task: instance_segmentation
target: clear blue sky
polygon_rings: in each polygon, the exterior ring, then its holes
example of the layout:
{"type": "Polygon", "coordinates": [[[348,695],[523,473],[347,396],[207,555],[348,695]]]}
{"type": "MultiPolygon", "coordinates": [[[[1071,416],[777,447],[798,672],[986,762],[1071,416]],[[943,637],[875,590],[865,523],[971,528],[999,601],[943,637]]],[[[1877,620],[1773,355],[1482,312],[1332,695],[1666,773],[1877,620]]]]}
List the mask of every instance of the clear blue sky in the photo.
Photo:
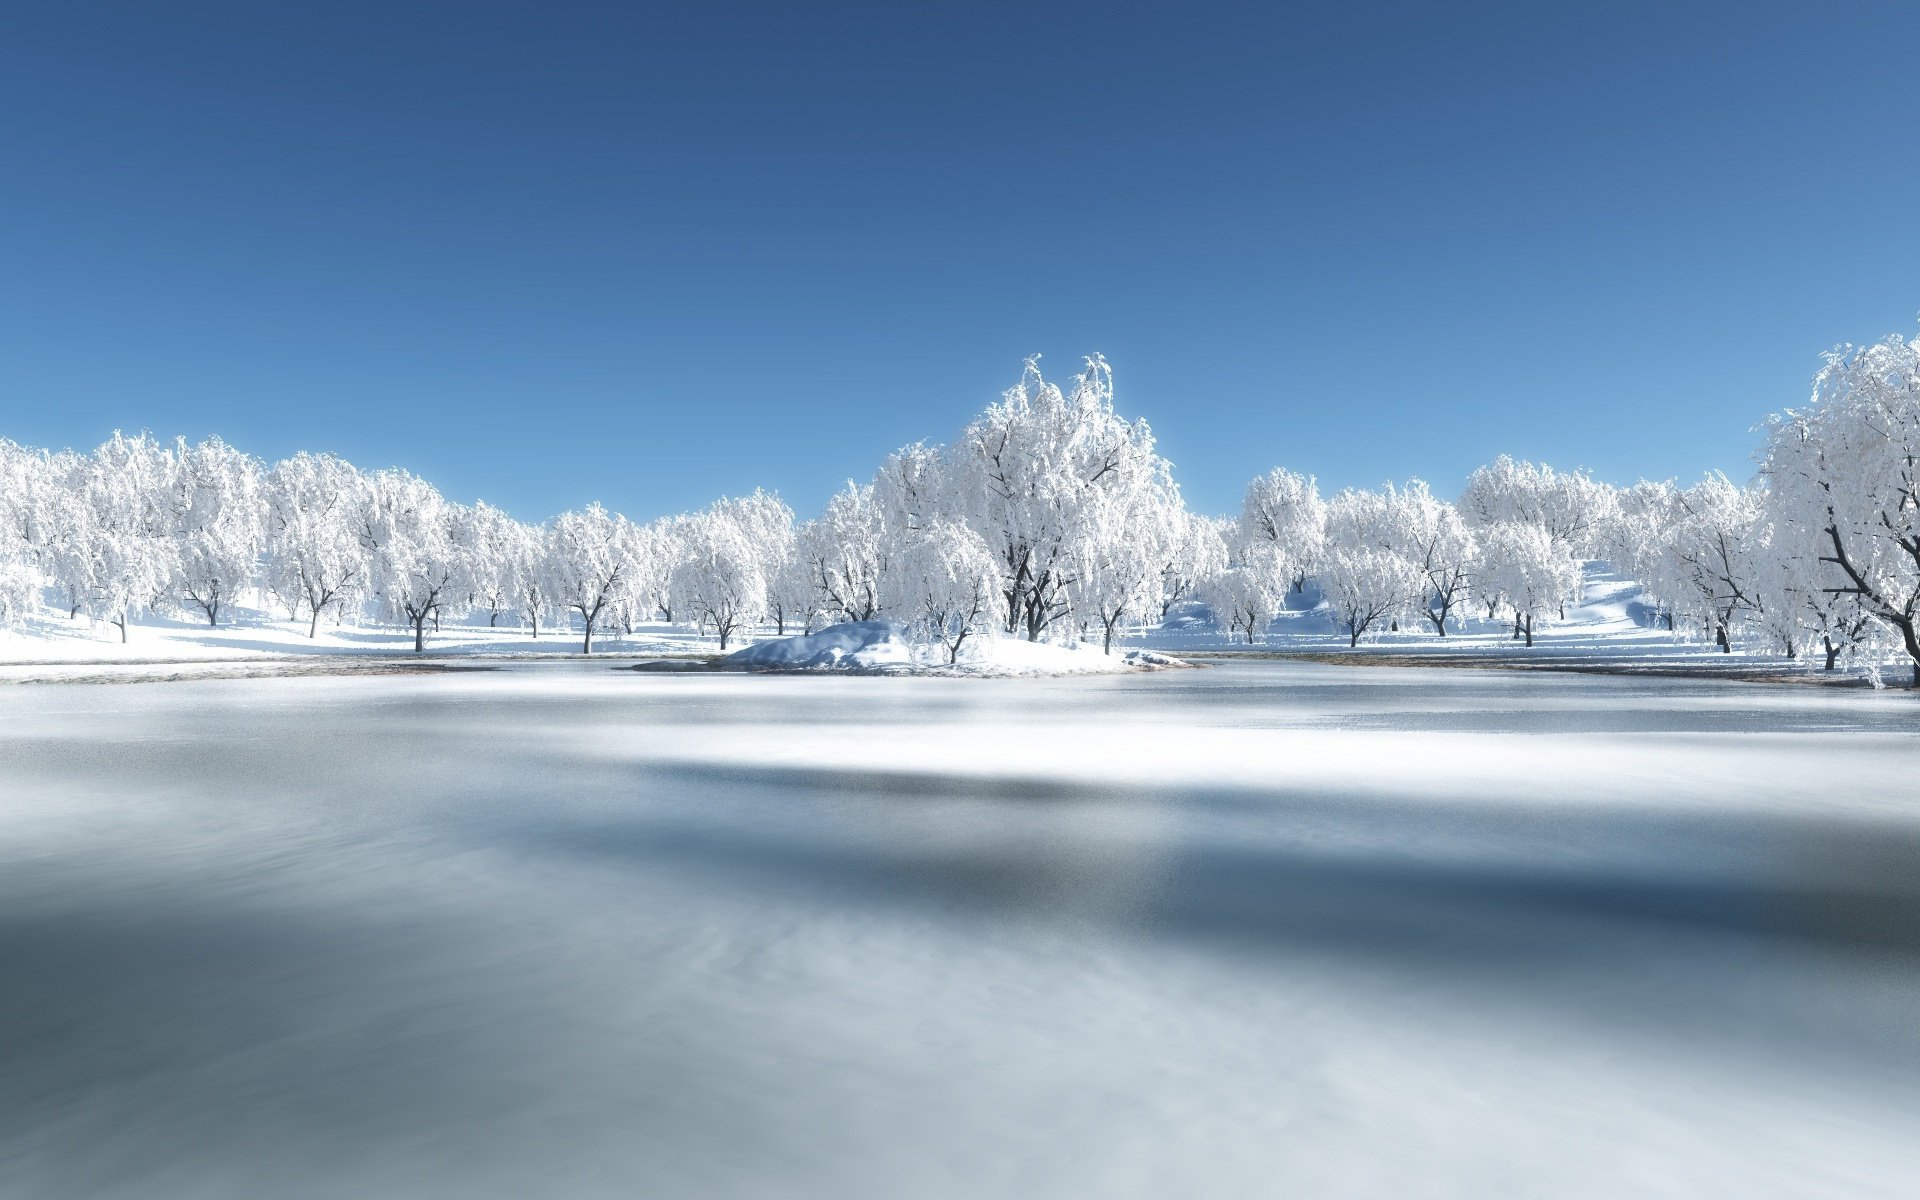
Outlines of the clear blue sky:
{"type": "Polygon", "coordinates": [[[1626,479],[1748,470],[1756,420],[1802,398],[1824,347],[1911,330],[1920,307],[1920,6],[1901,3],[1102,5],[710,4],[574,6],[463,4],[9,4],[0,20],[0,437],[89,448],[115,427],[224,438],[269,458],[307,447],[420,471],[457,499],[486,498],[530,519],[598,498],[641,519],[765,484],[805,509],[914,438],[946,439],[1038,350],[1061,376],[1093,349],[1114,361],[1122,409],[1151,420],[1196,507],[1228,511],[1251,474],[1285,463],[1337,487],[1421,474],[1451,493],[1472,467],[1502,451],[1626,479]]]}

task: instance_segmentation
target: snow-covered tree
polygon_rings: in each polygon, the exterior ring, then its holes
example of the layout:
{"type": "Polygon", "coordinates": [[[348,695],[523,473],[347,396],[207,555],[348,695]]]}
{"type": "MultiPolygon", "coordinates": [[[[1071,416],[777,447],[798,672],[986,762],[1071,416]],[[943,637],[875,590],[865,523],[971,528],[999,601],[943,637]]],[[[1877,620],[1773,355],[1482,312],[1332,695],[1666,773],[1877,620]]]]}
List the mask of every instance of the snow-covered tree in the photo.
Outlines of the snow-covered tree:
{"type": "Polygon", "coordinates": [[[932,518],[923,526],[901,536],[889,556],[888,594],[900,597],[899,611],[922,637],[940,643],[950,664],[956,662],[964,642],[990,623],[998,593],[996,564],[984,541],[968,526],[950,518],[932,518]]]}
{"type": "Polygon", "coordinates": [[[330,609],[338,615],[345,604],[366,581],[367,558],[356,528],[366,488],[366,478],[351,464],[332,455],[301,452],[274,465],[267,477],[267,582],[277,596],[298,598],[309,614],[309,636],[315,638],[320,617],[330,609]]]}
{"type": "Polygon", "coordinates": [[[1920,341],[1892,336],[1872,346],[1835,350],[1817,377],[1808,408],[1784,413],[1771,420],[1764,469],[1774,501],[1776,539],[1782,550],[1825,567],[1816,585],[1832,595],[1852,598],[1864,612],[1893,631],[1913,665],[1913,685],[1920,688],[1920,341]]]}
{"type": "Polygon", "coordinates": [[[415,652],[424,651],[426,622],[460,614],[472,592],[472,554],[458,534],[464,519],[459,506],[448,503],[428,482],[400,469],[387,469],[366,476],[354,527],[368,564],[371,594],[385,614],[412,627],[415,652]]]}
{"type": "Polygon", "coordinates": [[[1503,608],[1513,616],[1515,636],[1531,647],[1536,626],[1562,609],[1566,597],[1581,585],[1580,564],[1560,546],[1543,526],[1529,522],[1497,522],[1478,529],[1480,558],[1472,571],[1476,589],[1495,609],[1503,608]]]}
{"type": "Polygon", "coordinates": [[[1215,573],[1203,582],[1199,594],[1214,614],[1215,621],[1230,635],[1236,631],[1244,634],[1249,645],[1253,644],[1279,614],[1284,596],[1283,588],[1275,583],[1277,576],[1272,570],[1259,566],[1236,565],[1215,573]]]}
{"type": "Polygon", "coordinates": [[[1520,461],[1503,454],[1492,463],[1473,471],[1459,504],[1464,516],[1475,525],[1518,523],[1536,526],[1571,556],[1578,557],[1589,551],[1593,534],[1607,521],[1616,505],[1615,490],[1582,471],[1560,472],[1547,465],[1520,461]]]}
{"type": "Polygon", "coordinates": [[[1238,531],[1249,547],[1259,547],[1259,553],[1251,556],[1267,569],[1279,573],[1274,582],[1282,593],[1298,590],[1317,567],[1325,546],[1326,505],[1319,494],[1315,478],[1278,467],[1250,482],[1244,493],[1238,531]]]}
{"type": "Polygon", "coordinates": [[[1704,613],[1718,647],[1730,654],[1735,629],[1742,620],[1761,615],[1757,557],[1769,537],[1762,518],[1761,496],[1756,490],[1733,484],[1724,474],[1716,472],[1676,495],[1674,512],[1677,519],[1667,530],[1668,549],[1677,572],[1704,613]]]}
{"type": "Polygon", "coordinates": [[[501,616],[520,612],[529,577],[538,566],[543,547],[541,534],[497,508],[481,500],[463,511],[458,536],[472,556],[472,586],[474,606],[487,613],[489,628],[497,628],[501,616]]]}
{"type": "Polygon", "coordinates": [[[1115,635],[1122,622],[1158,610],[1164,578],[1170,561],[1183,550],[1182,542],[1190,533],[1178,492],[1163,471],[1159,478],[1143,473],[1135,474],[1132,487],[1098,490],[1083,507],[1072,540],[1071,574],[1074,581],[1067,598],[1074,612],[1101,625],[1103,649],[1110,655],[1115,635]]]}
{"type": "Polygon", "coordinates": [[[1229,563],[1229,549],[1225,533],[1235,525],[1230,520],[1194,513],[1181,508],[1169,515],[1174,527],[1171,539],[1163,548],[1158,604],[1159,615],[1164,620],[1174,606],[1198,594],[1207,579],[1226,569],[1229,563]]]}
{"type": "Polygon", "coordinates": [[[1415,478],[1398,490],[1389,484],[1385,493],[1382,526],[1387,547],[1418,567],[1429,589],[1425,603],[1413,605],[1442,638],[1446,636],[1448,619],[1469,593],[1470,567],[1475,551],[1473,537],[1455,506],[1434,496],[1425,481],[1415,478]]]}
{"type": "Polygon", "coordinates": [[[611,610],[625,590],[631,575],[638,567],[635,551],[636,530],[624,517],[610,513],[595,502],[583,510],[564,513],[554,519],[547,531],[544,565],[548,592],[556,604],[580,615],[583,633],[582,654],[591,653],[595,627],[612,615],[611,610]]]}
{"type": "Polygon", "coordinates": [[[1004,629],[1037,641],[1054,621],[1068,613],[1079,548],[1074,539],[1089,527],[1082,515],[1105,492],[1130,492],[1168,472],[1146,423],[1123,421],[1113,410],[1112,374],[1104,359],[1094,355],[1066,393],[1042,377],[1036,356],[1028,359],[1021,380],[966,428],[950,456],[952,488],[965,518],[988,545],[999,565],[1004,629]]]}
{"type": "Polygon", "coordinates": [[[66,586],[94,616],[117,626],[124,643],[130,614],[137,608],[150,608],[164,596],[175,569],[177,547],[168,503],[176,465],[173,453],[146,434],[129,437],[117,432],[82,464],[67,553],[61,565],[67,573],[66,586]]]}
{"type": "Polygon", "coordinates": [[[1426,582],[1419,565],[1395,547],[1388,498],[1384,493],[1346,488],[1326,504],[1325,544],[1314,576],[1329,607],[1355,647],[1368,632],[1415,609],[1426,582]]]}
{"type": "Polygon", "coordinates": [[[210,626],[217,626],[221,613],[254,584],[267,525],[264,471],[259,461],[214,437],[193,446],[179,439],[174,450],[175,470],[170,499],[176,542],[174,587],[204,616],[210,626]]]}
{"type": "Polygon", "coordinates": [[[753,500],[729,498],[687,518],[679,530],[685,550],[684,565],[676,580],[681,605],[702,627],[711,626],[724,652],[740,629],[765,617],[768,592],[765,556],[755,534],[757,517],[753,500]]]}
{"type": "Polygon", "coordinates": [[[875,497],[874,486],[850,483],[831,499],[819,517],[800,526],[795,536],[793,555],[800,562],[819,594],[819,606],[833,622],[872,620],[882,609],[882,577],[886,569],[886,552],[891,539],[889,525],[875,497]]]}

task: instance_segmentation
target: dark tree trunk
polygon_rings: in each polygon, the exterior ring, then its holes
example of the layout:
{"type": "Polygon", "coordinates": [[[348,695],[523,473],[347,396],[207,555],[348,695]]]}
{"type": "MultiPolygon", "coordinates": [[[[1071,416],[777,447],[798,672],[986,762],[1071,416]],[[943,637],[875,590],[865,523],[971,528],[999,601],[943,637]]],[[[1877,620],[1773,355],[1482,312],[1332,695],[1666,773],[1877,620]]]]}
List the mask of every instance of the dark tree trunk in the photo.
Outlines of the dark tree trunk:
{"type": "Polygon", "coordinates": [[[414,651],[418,653],[424,651],[424,631],[427,614],[423,612],[413,618],[413,623],[415,636],[414,643],[414,651]]]}
{"type": "Polygon", "coordinates": [[[1832,640],[1830,636],[1823,635],[1823,639],[1825,655],[1825,671],[1834,671],[1840,649],[1832,640]]]}
{"type": "Polygon", "coordinates": [[[311,640],[317,638],[317,624],[320,613],[320,607],[314,607],[310,621],[309,636],[311,640]]]}
{"type": "Polygon", "coordinates": [[[1524,625],[1525,645],[1530,648],[1533,646],[1533,619],[1530,613],[1526,617],[1524,625]]]}

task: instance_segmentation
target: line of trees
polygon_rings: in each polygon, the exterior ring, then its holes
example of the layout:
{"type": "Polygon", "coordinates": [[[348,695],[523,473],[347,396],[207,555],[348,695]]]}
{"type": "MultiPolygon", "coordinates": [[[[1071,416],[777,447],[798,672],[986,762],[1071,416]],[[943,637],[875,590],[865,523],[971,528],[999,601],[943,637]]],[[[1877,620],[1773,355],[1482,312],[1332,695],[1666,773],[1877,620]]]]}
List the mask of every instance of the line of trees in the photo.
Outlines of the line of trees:
{"type": "Polygon", "coordinates": [[[1296,594],[1323,605],[1353,643],[1403,625],[1447,638],[1465,619],[1501,621],[1526,645],[1580,596],[1585,564],[1601,559],[1644,584],[1644,600],[1670,630],[1717,644],[1868,666],[1906,657],[1920,677],[1920,343],[1896,338],[1830,354],[1807,407],[1771,418],[1759,474],[1742,484],[1715,473],[1688,487],[1644,480],[1626,488],[1504,456],[1474,472],[1457,501],[1440,498],[1422,480],[1322,497],[1313,477],[1278,468],[1250,482],[1237,518],[1190,513],[1148,426],[1115,413],[1111,368],[1096,355],[1065,388],[1048,381],[1031,358],[1017,383],[945,445],[913,444],[892,454],[868,483],[850,483],[809,521],[763,491],[643,525],[596,505],[530,526],[485,503],[458,505],[404,470],[363,471],[331,455],[301,453],[270,466],[215,439],[196,444],[117,434],[89,455],[0,445],[0,623],[19,623],[47,599],[125,631],[140,610],[189,612],[217,627],[243,598],[276,606],[315,636],[322,621],[383,620],[408,627],[419,650],[442,620],[478,612],[540,633],[565,617],[590,653],[595,638],[657,620],[705,629],[726,649],[745,631],[768,624],[778,633],[882,617],[910,622],[955,659],[979,635],[1097,639],[1110,650],[1123,629],[1157,622],[1182,601],[1204,600],[1221,628],[1254,642],[1296,594]]]}

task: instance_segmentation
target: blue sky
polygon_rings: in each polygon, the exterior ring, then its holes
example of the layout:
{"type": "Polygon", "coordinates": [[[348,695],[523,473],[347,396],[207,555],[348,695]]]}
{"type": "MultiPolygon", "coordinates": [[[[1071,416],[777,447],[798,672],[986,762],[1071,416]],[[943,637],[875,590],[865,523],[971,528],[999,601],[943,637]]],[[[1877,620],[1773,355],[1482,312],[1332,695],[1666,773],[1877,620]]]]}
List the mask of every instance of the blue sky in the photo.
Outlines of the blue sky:
{"type": "Polygon", "coordinates": [[[458,499],[486,498],[530,519],[598,498],[641,519],[766,484],[807,510],[904,441],[948,438],[1037,352],[1063,377],[1095,349],[1114,361],[1121,409],[1151,421],[1196,508],[1231,510],[1247,477],[1281,463],[1340,487],[1420,474],[1451,493],[1472,467],[1502,451],[1626,479],[1748,470],[1756,420],[1801,398],[1826,346],[1912,330],[1920,303],[1920,75],[1911,68],[1920,7],[1892,3],[1826,4],[859,5],[12,5],[0,22],[0,437],[88,448],[116,427],[224,438],[269,458],[307,447],[419,471],[458,499]]]}

